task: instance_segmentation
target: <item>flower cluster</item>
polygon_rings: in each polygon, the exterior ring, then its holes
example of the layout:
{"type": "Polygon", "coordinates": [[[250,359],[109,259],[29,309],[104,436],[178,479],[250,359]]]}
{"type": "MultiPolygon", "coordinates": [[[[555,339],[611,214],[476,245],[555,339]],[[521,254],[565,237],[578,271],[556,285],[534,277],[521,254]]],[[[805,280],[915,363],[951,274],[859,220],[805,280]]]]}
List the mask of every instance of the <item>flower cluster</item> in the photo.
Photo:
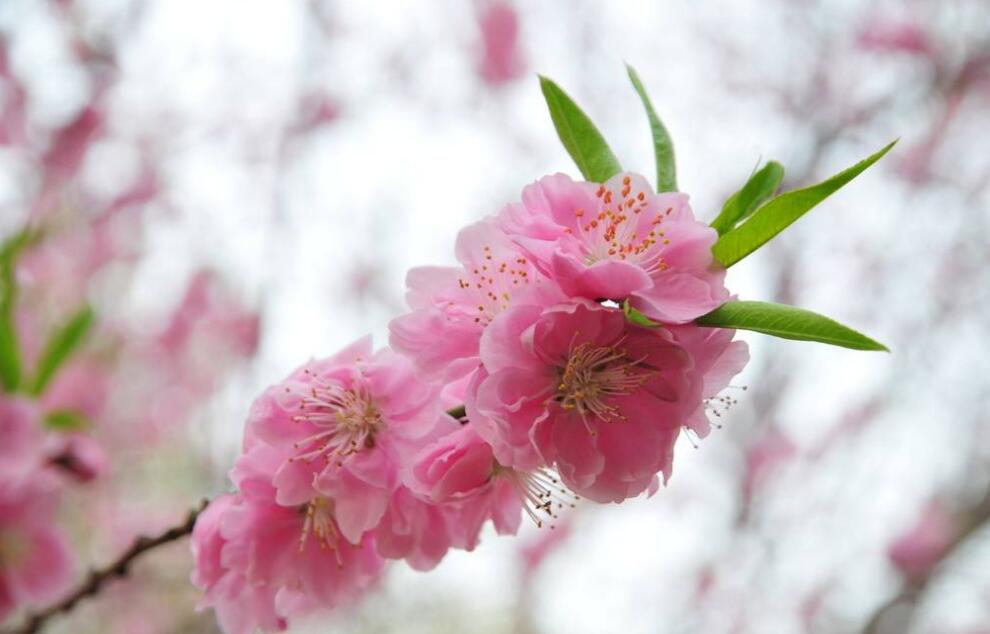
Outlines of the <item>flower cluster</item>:
{"type": "Polygon", "coordinates": [[[696,326],[692,321],[728,300],[723,271],[710,254],[717,232],[696,220],[683,193],[655,194],[640,175],[621,173],[603,184],[578,182],[558,173],[526,187],[521,202],[462,230],[456,244],[457,267],[417,267],[408,274],[408,313],[391,322],[391,348],[377,351],[363,338],[331,358],[308,362],[254,401],[245,430],[244,450],[230,474],[238,492],[215,500],[197,523],[192,541],[197,566],[193,576],[227,632],[276,631],[303,613],[351,602],[378,582],[385,560],[402,559],[418,571],[434,568],[450,548],[474,549],[483,525],[490,520],[499,534],[515,534],[525,515],[542,527],[579,498],[614,503],[659,488],[659,476],[670,477],[675,442],[683,428],[703,437],[709,430],[708,415],[732,400],[718,396],[749,359],[745,343],[732,341],[734,331],[696,326]],[[652,321],[628,319],[631,309],[652,321]]]}

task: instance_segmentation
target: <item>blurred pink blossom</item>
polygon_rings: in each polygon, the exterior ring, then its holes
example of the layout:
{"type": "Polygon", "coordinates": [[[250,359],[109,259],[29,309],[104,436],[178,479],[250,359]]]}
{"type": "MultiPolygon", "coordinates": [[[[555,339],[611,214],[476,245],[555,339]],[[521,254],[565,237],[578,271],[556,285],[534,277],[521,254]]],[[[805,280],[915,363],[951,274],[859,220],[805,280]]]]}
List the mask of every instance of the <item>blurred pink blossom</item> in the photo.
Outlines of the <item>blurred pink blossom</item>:
{"type": "Polygon", "coordinates": [[[935,46],[926,30],[917,22],[907,20],[901,21],[887,20],[877,18],[872,20],[860,30],[857,40],[859,45],[865,49],[886,52],[898,52],[919,55],[930,55],[934,53],[935,46]]]}
{"type": "Polygon", "coordinates": [[[86,483],[92,481],[106,472],[108,464],[108,459],[102,447],[91,437],[84,434],[72,433],[74,434],[53,434],[49,436],[46,449],[49,459],[49,464],[56,468],[57,472],[68,477],[73,481],[79,483],[86,483]]]}
{"type": "Polygon", "coordinates": [[[529,579],[537,572],[551,554],[563,546],[572,535],[573,515],[569,515],[565,520],[555,525],[552,530],[542,531],[535,538],[519,547],[519,553],[522,564],[522,571],[524,578],[529,579]]]}
{"type": "Polygon", "coordinates": [[[0,480],[0,622],[15,608],[24,605],[38,606],[57,599],[74,580],[75,564],[67,541],[55,524],[57,504],[56,489],[44,474],[39,472],[35,476],[18,481],[0,480]]]}
{"type": "Polygon", "coordinates": [[[519,46],[519,17],[517,11],[508,3],[496,0],[491,2],[486,2],[479,12],[478,21],[481,38],[481,46],[478,72],[482,79],[491,86],[497,86],[517,78],[523,73],[524,67],[519,46]]]}
{"type": "Polygon", "coordinates": [[[797,448],[790,439],[775,427],[770,429],[760,438],[750,445],[746,452],[745,459],[745,469],[742,482],[744,500],[751,501],[759,489],[765,485],[769,478],[778,468],[792,459],[797,455],[797,448]]]}
{"type": "Polygon", "coordinates": [[[954,519],[937,499],[926,504],[912,526],[894,540],[889,547],[887,553],[889,560],[906,578],[913,579],[923,577],[941,560],[958,534],[959,528],[954,519]]]}
{"type": "Polygon", "coordinates": [[[10,64],[8,46],[6,42],[0,41],[0,96],[0,145],[20,145],[26,141],[25,115],[25,92],[19,81],[14,77],[10,64]]]}
{"type": "Polygon", "coordinates": [[[71,178],[77,173],[92,142],[101,131],[104,123],[104,115],[100,106],[94,100],[81,110],[71,122],[54,132],[48,148],[42,157],[41,164],[47,178],[55,183],[61,183],[71,178]]]}

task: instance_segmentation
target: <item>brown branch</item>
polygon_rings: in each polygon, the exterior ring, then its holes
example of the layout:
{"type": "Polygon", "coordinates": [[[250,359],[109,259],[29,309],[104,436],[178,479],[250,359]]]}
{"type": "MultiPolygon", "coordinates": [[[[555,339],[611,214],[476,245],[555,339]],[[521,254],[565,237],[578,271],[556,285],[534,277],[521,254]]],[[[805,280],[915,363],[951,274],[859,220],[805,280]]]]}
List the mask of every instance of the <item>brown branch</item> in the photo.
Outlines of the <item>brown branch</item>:
{"type": "Polygon", "coordinates": [[[69,612],[78,603],[85,598],[96,595],[106,583],[116,578],[121,578],[126,576],[133,561],[145,553],[163,545],[170,543],[190,534],[200,513],[206,508],[208,501],[204,499],[197,507],[189,512],[183,523],[168,529],[155,537],[141,536],[137,537],[129,549],[114,561],[102,568],[92,569],[78,588],[62,601],[43,610],[29,615],[23,625],[11,630],[4,630],[1,634],[33,634],[40,631],[50,618],[64,612],[69,612]]]}

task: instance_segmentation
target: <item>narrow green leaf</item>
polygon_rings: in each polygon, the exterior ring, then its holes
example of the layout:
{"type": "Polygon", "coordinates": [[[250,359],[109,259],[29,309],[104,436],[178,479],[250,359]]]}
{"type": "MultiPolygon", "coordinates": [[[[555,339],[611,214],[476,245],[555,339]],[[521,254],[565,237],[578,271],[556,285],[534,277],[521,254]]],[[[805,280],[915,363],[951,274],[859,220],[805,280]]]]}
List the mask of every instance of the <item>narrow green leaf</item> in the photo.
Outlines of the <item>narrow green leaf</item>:
{"type": "Polygon", "coordinates": [[[627,299],[623,301],[622,308],[624,314],[629,322],[640,326],[653,328],[659,326],[660,324],[650,319],[644,314],[630,305],[629,300],[627,299]]]}
{"type": "Polygon", "coordinates": [[[556,83],[544,76],[540,76],[540,84],[553,122],[560,139],[586,180],[602,183],[621,171],[621,166],[601,134],[590,119],[556,83]]]}
{"type": "Polygon", "coordinates": [[[21,369],[20,351],[16,331],[14,310],[17,294],[16,271],[16,263],[21,251],[34,240],[34,234],[28,230],[23,230],[10,238],[0,246],[0,386],[7,392],[16,391],[20,385],[21,369]]]}
{"type": "Polygon", "coordinates": [[[818,342],[858,350],[890,351],[885,346],[870,338],[827,317],[804,309],[780,304],[752,301],[732,301],[697,319],[696,323],[703,326],[749,330],[787,339],[818,342]]]}
{"type": "Polygon", "coordinates": [[[739,261],[757,249],[822,201],[872,165],[888,152],[898,141],[894,141],[868,158],[818,184],[805,188],[785,193],[767,202],[755,211],[747,221],[722,235],[712,249],[715,258],[723,265],[727,267],[739,261]]]}
{"type": "Polygon", "coordinates": [[[72,410],[55,410],[45,414],[44,423],[47,428],[54,431],[67,432],[83,430],[91,426],[91,422],[82,413],[72,410]]]}
{"type": "Polygon", "coordinates": [[[710,226],[723,235],[753,213],[757,207],[774,194],[784,175],[784,167],[776,161],[770,161],[762,168],[754,173],[741,189],[727,199],[720,213],[712,222],[710,226]]]}
{"type": "Polygon", "coordinates": [[[84,305],[64,324],[55,331],[49,339],[39,361],[34,378],[29,387],[29,393],[33,395],[40,395],[61,366],[81,344],[90,330],[95,318],[93,311],[88,305],[84,305]]]}
{"type": "Polygon", "coordinates": [[[657,180],[656,180],[658,192],[677,191],[675,158],[673,144],[668,131],[657,115],[652,105],[647,92],[634,68],[627,63],[627,71],[634,88],[642,100],[650,125],[653,141],[656,164],[657,180]]]}

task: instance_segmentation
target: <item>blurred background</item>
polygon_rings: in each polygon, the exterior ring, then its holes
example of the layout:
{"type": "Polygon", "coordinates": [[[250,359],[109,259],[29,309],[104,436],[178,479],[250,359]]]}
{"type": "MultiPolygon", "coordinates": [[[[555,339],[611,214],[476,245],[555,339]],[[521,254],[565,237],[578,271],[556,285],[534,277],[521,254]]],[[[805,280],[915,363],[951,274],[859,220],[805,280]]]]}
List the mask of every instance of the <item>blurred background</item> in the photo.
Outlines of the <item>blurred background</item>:
{"type": "MultiPolygon", "coordinates": [[[[701,219],[710,221],[761,160],[780,160],[788,189],[827,177],[900,136],[894,152],[768,246],[729,271],[729,287],[741,297],[796,304],[834,317],[888,344],[893,354],[862,353],[741,333],[753,351],[738,404],[696,449],[682,437],[671,483],[657,495],[611,506],[582,505],[553,533],[527,525],[516,539],[488,534],[474,553],[453,552],[428,575],[394,563],[381,589],[360,606],[298,626],[297,632],[662,633],[990,632],[990,209],[990,4],[985,0],[741,0],[729,3],[675,2],[252,0],[5,0],[0,3],[0,239],[31,223],[44,231],[18,262],[18,330],[27,360],[37,357],[49,331],[86,303],[97,313],[95,330],[42,397],[46,409],[80,411],[90,423],[64,437],[76,483],[57,509],[83,569],[113,559],[135,537],[176,523],[197,500],[224,492],[251,398],[310,357],[326,355],[370,330],[384,346],[388,320],[403,311],[404,273],[415,264],[451,264],[457,229],[517,199],[523,186],[549,172],[577,173],[554,135],[535,74],[552,76],[591,114],[626,168],[653,175],[649,129],[622,62],[636,66],[676,144],[679,183],[701,219]]],[[[196,613],[187,541],[140,560],[130,576],[51,624],[51,632],[216,632],[211,612],[196,613]]]]}

